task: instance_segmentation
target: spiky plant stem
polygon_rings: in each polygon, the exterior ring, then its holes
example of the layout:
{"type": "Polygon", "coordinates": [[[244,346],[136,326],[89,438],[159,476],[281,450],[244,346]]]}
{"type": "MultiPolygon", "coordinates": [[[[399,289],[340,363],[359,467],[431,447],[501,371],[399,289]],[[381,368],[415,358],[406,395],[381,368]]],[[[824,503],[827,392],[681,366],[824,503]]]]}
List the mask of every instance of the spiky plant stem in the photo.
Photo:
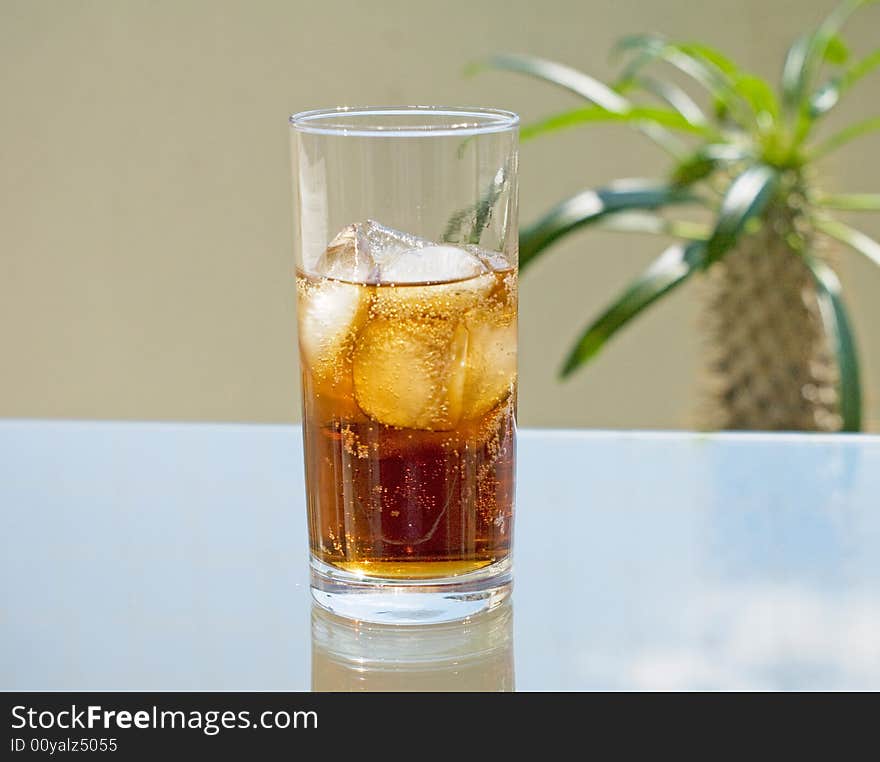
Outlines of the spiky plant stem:
{"type": "Polygon", "coordinates": [[[760,231],[742,238],[738,246],[708,270],[703,323],[706,337],[702,424],[706,429],[757,430],[839,431],[842,425],[838,391],[838,372],[829,340],[823,329],[813,277],[803,259],[802,251],[827,259],[827,243],[809,225],[800,213],[800,194],[793,193],[766,211],[760,231]]]}

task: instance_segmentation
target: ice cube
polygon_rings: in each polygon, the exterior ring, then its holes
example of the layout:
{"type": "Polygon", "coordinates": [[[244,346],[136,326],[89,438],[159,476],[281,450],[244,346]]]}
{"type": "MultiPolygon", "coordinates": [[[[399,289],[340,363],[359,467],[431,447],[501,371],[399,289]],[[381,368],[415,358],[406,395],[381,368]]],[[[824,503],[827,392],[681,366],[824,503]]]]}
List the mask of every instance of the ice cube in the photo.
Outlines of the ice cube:
{"type": "Polygon", "coordinates": [[[477,257],[488,270],[493,271],[505,271],[510,270],[512,266],[506,255],[501,252],[484,249],[475,245],[464,245],[465,250],[477,257]]]}
{"type": "Polygon", "coordinates": [[[453,246],[432,244],[418,248],[400,251],[383,260],[379,270],[382,283],[408,284],[417,283],[441,283],[470,279],[487,272],[487,268],[476,255],[461,248],[453,246]]]}
{"type": "Polygon", "coordinates": [[[380,277],[380,264],[397,259],[400,255],[431,246],[431,242],[426,239],[385,226],[373,220],[368,219],[364,222],[355,223],[347,226],[337,234],[317,261],[314,268],[315,274],[349,282],[366,283],[377,283],[380,277]]]}
{"type": "Polygon", "coordinates": [[[374,313],[389,318],[404,320],[430,317],[453,321],[459,319],[490,292],[495,282],[495,276],[491,274],[477,257],[461,248],[432,244],[418,249],[401,251],[380,265],[380,283],[385,284],[376,291],[373,307],[374,313]]]}
{"type": "Polygon", "coordinates": [[[513,390],[516,379],[517,365],[517,325],[514,317],[496,322],[482,319],[486,316],[479,315],[467,321],[468,343],[466,362],[467,369],[462,402],[462,418],[474,419],[483,415],[513,390]]]}
{"type": "Polygon", "coordinates": [[[510,269],[504,257],[475,247],[439,244],[369,221],[348,226],[335,237],[317,265],[318,274],[328,279],[311,281],[308,291],[301,300],[300,326],[304,358],[318,377],[330,378],[334,389],[348,384],[361,411],[382,424],[403,428],[442,431],[453,429],[461,418],[482,415],[510,389],[515,379],[515,325],[484,327],[479,322],[472,325],[472,316],[492,311],[498,278],[493,271],[510,269]]]}
{"type": "Polygon", "coordinates": [[[346,227],[335,236],[315,264],[315,274],[352,283],[374,283],[378,278],[378,267],[372,255],[370,243],[361,224],[354,224],[346,227]]]}
{"type": "Polygon", "coordinates": [[[462,323],[443,321],[410,321],[394,319],[371,318],[360,332],[353,358],[353,376],[356,399],[362,410],[373,419],[390,426],[439,431],[453,429],[460,419],[466,370],[467,332],[462,323]]]}
{"type": "Polygon", "coordinates": [[[367,244],[370,252],[375,261],[380,264],[404,252],[418,249],[432,245],[430,241],[421,237],[385,226],[369,218],[366,222],[357,224],[367,244]]]}
{"type": "Polygon", "coordinates": [[[353,341],[357,330],[366,318],[368,306],[368,300],[364,286],[328,279],[315,280],[300,278],[297,303],[299,338],[304,360],[317,379],[338,385],[347,371],[345,359],[345,353],[353,341]]]}

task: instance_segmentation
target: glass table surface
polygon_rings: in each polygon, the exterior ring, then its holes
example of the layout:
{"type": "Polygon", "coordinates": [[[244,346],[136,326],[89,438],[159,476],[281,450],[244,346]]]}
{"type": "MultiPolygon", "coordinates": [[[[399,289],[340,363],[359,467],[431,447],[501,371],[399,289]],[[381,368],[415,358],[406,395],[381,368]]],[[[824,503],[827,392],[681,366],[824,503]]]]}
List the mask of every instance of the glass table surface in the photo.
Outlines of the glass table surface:
{"type": "Polygon", "coordinates": [[[309,593],[301,433],[298,426],[153,423],[116,423],[0,420],[0,580],[4,612],[0,643],[0,690],[405,690],[880,689],[880,436],[716,434],[524,430],[519,433],[513,603],[467,622],[436,626],[384,627],[346,621],[313,609],[309,593]]]}

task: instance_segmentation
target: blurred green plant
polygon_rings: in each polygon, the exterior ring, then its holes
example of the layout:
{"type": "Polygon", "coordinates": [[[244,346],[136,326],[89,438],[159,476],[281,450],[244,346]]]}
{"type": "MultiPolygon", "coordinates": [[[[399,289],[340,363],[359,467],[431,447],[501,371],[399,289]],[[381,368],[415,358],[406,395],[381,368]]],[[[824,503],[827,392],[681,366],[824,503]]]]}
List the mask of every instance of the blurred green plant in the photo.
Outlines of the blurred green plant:
{"type": "Polygon", "coordinates": [[[674,166],[663,180],[628,180],[581,192],[563,201],[520,232],[520,268],[525,269],[558,240],[584,227],[671,235],[684,240],[670,247],[584,330],[563,364],[561,375],[567,376],[596,356],[614,334],[637,315],[697,273],[706,273],[714,285],[710,341],[715,351],[709,363],[713,427],[840,430],[853,431],[861,428],[861,398],[858,357],[839,282],[819,250],[834,238],[880,265],[880,243],[833,218],[831,210],[880,211],[880,193],[827,195],[818,190],[813,163],[880,127],[880,116],[855,123],[821,140],[814,137],[824,118],[862,78],[880,67],[880,48],[854,62],[840,32],[851,13],[878,0],[846,0],[815,29],[797,39],[786,54],[778,90],[705,44],[672,42],[658,35],[632,35],[619,41],[612,55],[621,62],[621,74],[611,86],[562,64],[524,55],[500,55],[470,67],[470,74],[491,68],[524,74],[562,88],[582,98],[588,104],[522,127],[522,139],[529,139],[579,125],[614,122],[634,127],[670,153],[674,166]],[[648,73],[659,64],[683,72],[706,93],[700,101],[672,81],[648,73]],[[710,211],[710,225],[673,220],[660,213],[686,204],[710,211]]]}

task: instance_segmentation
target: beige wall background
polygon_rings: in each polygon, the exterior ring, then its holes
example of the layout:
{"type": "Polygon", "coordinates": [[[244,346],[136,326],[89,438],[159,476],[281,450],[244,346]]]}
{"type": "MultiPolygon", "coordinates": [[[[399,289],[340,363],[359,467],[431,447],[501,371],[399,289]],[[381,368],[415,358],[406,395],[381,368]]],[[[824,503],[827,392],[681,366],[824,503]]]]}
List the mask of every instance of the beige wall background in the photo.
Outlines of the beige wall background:
{"type": "MultiPolygon", "coordinates": [[[[572,105],[567,95],[513,75],[460,76],[465,63],[497,51],[529,52],[561,60],[602,76],[610,74],[606,51],[625,32],[656,31],[721,46],[753,70],[776,75],[785,43],[831,8],[831,0],[543,0],[316,2],[0,0],[0,416],[142,419],[292,421],[299,411],[291,247],[287,114],[304,108],[342,104],[413,103],[480,104],[515,109],[527,119],[572,105]]],[[[573,238],[530,271],[522,284],[521,419],[525,425],[668,428],[690,423],[699,348],[697,290],[690,285],[629,329],[583,373],[561,386],[554,377],[564,352],[585,321],[662,249],[662,240],[593,233],[573,238]]],[[[526,145],[522,151],[521,211],[525,221],[568,193],[620,176],[650,176],[664,171],[664,157],[642,138],[614,128],[590,127],[526,145]]],[[[869,417],[875,430],[880,424],[880,271],[847,252],[840,263],[862,350],[869,417]]],[[[853,191],[880,190],[880,135],[862,139],[825,166],[828,187],[853,191]]],[[[879,113],[880,77],[875,76],[850,97],[844,112],[855,120],[879,113]]],[[[866,52],[880,39],[880,9],[871,9],[849,30],[852,46],[866,52]]],[[[862,215],[860,226],[880,237],[880,215],[862,215]]]]}

